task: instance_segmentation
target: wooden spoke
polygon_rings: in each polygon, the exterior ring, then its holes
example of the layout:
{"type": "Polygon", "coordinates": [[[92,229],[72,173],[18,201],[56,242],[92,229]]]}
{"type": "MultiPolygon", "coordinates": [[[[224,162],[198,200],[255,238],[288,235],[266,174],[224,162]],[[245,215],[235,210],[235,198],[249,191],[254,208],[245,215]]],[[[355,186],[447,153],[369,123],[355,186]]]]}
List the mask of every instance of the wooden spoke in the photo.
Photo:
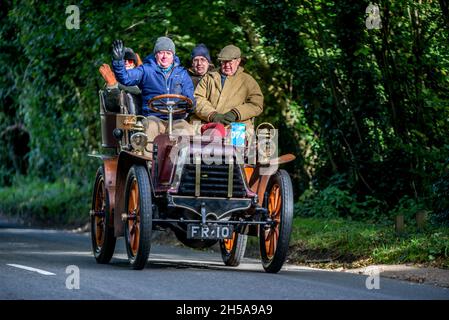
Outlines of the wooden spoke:
{"type": "Polygon", "coordinates": [[[282,200],[280,186],[276,184],[272,186],[269,197],[268,209],[270,217],[275,223],[269,230],[265,230],[265,247],[267,256],[270,260],[274,255],[276,251],[279,236],[279,226],[281,218],[281,214],[282,200]]]}
{"type": "Polygon", "coordinates": [[[94,211],[101,214],[101,216],[95,216],[95,228],[94,228],[96,244],[100,249],[104,242],[104,232],[105,224],[104,213],[106,205],[104,190],[104,181],[100,180],[97,187],[95,201],[95,206],[94,211]]]}
{"type": "Polygon", "coordinates": [[[129,242],[132,253],[135,255],[137,254],[139,246],[140,234],[140,228],[139,195],[139,191],[138,187],[137,180],[133,179],[129,194],[128,207],[128,216],[134,219],[128,219],[129,238],[129,242]]]}

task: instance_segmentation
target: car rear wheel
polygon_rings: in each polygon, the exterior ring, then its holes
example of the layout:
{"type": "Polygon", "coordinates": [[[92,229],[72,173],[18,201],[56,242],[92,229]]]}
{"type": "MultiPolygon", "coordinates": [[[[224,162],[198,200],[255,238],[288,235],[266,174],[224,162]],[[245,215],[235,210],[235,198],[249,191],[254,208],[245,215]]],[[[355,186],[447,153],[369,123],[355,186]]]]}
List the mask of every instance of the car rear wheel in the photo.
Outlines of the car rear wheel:
{"type": "Polygon", "coordinates": [[[97,171],[94,187],[91,210],[91,236],[93,253],[97,262],[102,264],[109,263],[115,250],[116,238],[114,234],[113,224],[110,209],[109,198],[108,193],[105,187],[105,175],[103,166],[100,166],[97,171]]]}
{"type": "Polygon", "coordinates": [[[234,231],[231,237],[233,238],[220,240],[220,246],[222,258],[225,265],[230,266],[238,266],[245,253],[247,241],[247,236],[234,231]]]}
{"type": "Polygon", "coordinates": [[[152,219],[152,209],[151,192],[148,174],[144,166],[134,165],[129,170],[126,182],[125,197],[125,210],[127,214],[127,218],[125,222],[125,243],[129,262],[132,269],[139,270],[144,268],[149,256],[151,245],[152,219]]]}
{"type": "Polygon", "coordinates": [[[268,228],[260,227],[259,239],[260,243],[260,250],[262,261],[262,265],[266,272],[273,273],[277,273],[282,267],[286,259],[292,227],[293,213],[293,190],[290,177],[285,170],[279,170],[271,177],[267,187],[268,197],[268,216],[276,223],[268,228]]]}

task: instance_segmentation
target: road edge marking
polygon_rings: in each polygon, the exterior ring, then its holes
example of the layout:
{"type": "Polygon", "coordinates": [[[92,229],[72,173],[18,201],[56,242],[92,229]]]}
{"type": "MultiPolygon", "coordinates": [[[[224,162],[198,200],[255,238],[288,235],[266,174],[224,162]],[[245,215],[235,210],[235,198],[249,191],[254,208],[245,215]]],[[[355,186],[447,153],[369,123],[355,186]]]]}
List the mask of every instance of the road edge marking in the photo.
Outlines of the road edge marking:
{"type": "Polygon", "coordinates": [[[12,267],[13,267],[30,271],[40,273],[38,274],[47,275],[57,275],[54,273],[50,272],[40,269],[35,268],[22,265],[16,264],[5,264],[12,267]]]}

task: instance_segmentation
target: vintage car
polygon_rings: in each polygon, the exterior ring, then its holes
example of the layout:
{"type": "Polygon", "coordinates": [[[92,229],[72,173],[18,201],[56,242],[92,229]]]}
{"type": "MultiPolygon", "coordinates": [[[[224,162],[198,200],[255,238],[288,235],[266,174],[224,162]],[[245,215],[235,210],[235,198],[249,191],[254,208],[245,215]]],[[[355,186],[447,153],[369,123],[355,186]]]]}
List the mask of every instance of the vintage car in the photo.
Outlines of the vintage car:
{"type": "Polygon", "coordinates": [[[223,263],[228,266],[238,266],[244,255],[248,236],[259,237],[261,261],[266,272],[276,273],[281,269],[286,258],[292,226],[293,208],[293,194],[291,181],[287,171],[278,168],[280,164],[293,160],[294,156],[289,154],[278,157],[273,152],[273,138],[275,130],[271,124],[265,123],[258,127],[250,145],[247,138],[244,145],[236,146],[233,135],[222,136],[212,135],[176,136],[172,130],[173,116],[184,113],[193,103],[185,96],[166,94],[155,97],[148,102],[149,109],[168,115],[169,132],[158,136],[152,141],[148,141],[145,131],[147,123],[145,117],[139,115],[138,103],[130,94],[122,91],[120,113],[107,112],[104,103],[104,93],[100,90],[100,112],[102,136],[102,146],[107,152],[95,156],[102,159],[102,164],[97,171],[94,185],[91,212],[91,232],[93,253],[98,263],[108,263],[113,255],[117,237],[124,236],[130,266],[134,269],[143,269],[149,257],[153,230],[172,229],[177,237],[184,245],[195,248],[207,248],[219,242],[223,263]]]}

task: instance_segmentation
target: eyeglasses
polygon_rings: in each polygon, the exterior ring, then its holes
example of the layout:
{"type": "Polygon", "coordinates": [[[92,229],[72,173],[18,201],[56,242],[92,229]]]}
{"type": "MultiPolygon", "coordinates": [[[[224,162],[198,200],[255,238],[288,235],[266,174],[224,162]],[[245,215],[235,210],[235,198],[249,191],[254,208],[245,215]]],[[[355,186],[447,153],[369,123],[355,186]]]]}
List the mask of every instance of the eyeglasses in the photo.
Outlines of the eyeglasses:
{"type": "Polygon", "coordinates": [[[198,64],[202,63],[203,64],[208,62],[208,60],[207,59],[202,57],[197,57],[199,58],[194,58],[192,62],[194,64],[198,64]]]}
{"type": "Polygon", "coordinates": [[[125,59],[125,64],[127,62],[129,64],[134,64],[135,63],[134,60],[130,59],[125,59]]]}
{"type": "Polygon", "coordinates": [[[233,59],[231,60],[222,60],[220,61],[221,65],[231,64],[237,60],[238,59],[233,59]]]}

